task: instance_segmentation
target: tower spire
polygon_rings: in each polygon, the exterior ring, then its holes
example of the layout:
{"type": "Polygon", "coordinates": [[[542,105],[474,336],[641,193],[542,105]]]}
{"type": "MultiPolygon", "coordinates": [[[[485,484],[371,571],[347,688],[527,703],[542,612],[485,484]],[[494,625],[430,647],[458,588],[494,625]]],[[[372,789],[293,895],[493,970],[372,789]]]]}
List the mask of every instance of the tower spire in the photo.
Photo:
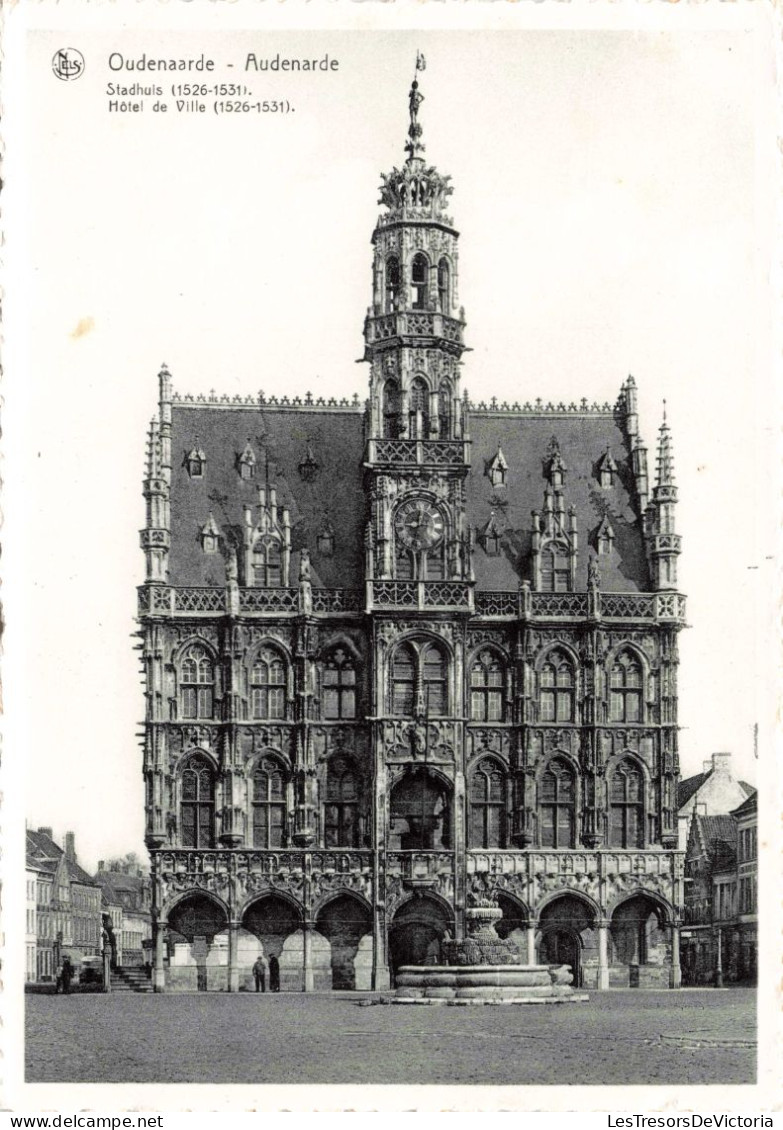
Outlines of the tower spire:
{"type": "Polygon", "coordinates": [[[666,417],[666,405],[664,400],[662,424],[659,429],[656,482],[646,516],[648,541],[654,586],[656,590],[677,588],[677,559],[681,550],[681,538],[676,532],[675,516],[677,499],[677,489],[675,484],[673,447],[670,431],[666,417]]]}
{"type": "Polygon", "coordinates": [[[673,448],[671,435],[666,416],[666,401],[663,400],[663,417],[659,432],[657,459],[657,487],[671,487],[675,486],[673,448]]]}

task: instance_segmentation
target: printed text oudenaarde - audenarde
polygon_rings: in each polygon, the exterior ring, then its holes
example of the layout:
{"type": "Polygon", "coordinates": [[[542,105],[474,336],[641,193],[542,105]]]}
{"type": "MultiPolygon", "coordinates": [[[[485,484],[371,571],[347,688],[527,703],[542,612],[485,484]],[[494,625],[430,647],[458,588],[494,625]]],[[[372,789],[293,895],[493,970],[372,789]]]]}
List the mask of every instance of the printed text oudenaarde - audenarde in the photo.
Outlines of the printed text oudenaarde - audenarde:
{"type": "MultiPolygon", "coordinates": [[[[157,72],[157,71],[174,72],[184,71],[201,73],[214,72],[216,65],[215,60],[202,54],[194,57],[149,57],[145,52],[134,58],[127,57],[117,50],[108,56],[109,69],[115,72],[124,71],[157,72]]],[[[281,56],[279,52],[273,56],[258,56],[254,53],[247,53],[244,63],[244,71],[256,72],[336,72],[339,68],[339,60],[327,54],[316,58],[292,57],[281,56]]],[[[234,64],[225,64],[230,68],[234,64]]]]}

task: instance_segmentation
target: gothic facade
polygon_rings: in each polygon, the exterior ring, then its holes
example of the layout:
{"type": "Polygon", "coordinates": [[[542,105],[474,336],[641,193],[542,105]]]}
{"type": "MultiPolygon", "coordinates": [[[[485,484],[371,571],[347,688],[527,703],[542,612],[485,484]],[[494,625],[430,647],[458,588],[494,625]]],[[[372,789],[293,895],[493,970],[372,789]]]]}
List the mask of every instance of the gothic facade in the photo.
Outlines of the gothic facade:
{"type": "Polygon", "coordinates": [[[625,380],[615,404],[471,404],[460,388],[465,321],[458,299],[459,236],[448,213],[451,184],[423,158],[417,83],[413,83],[406,160],[382,179],[380,216],[373,234],[372,293],[364,330],[369,401],[179,396],[163,367],[158,418],[150,426],[146,482],[146,580],[138,592],[145,693],[146,838],[154,877],[155,987],[245,988],[257,953],[278,959],[281,989],[386,988],[400,965],[436,960],[443,937],[462,937],[467,906],[493,903],[503,910],[500,932],[513,938],[530,961],[566,962],[584,987],[680,983],[679,932],[683,859],[677,843],[677,641],[686,608],[677,587],[676,491],[669,426],[660,426],[656,481],[650,485],[633,378],[625,380]]]}

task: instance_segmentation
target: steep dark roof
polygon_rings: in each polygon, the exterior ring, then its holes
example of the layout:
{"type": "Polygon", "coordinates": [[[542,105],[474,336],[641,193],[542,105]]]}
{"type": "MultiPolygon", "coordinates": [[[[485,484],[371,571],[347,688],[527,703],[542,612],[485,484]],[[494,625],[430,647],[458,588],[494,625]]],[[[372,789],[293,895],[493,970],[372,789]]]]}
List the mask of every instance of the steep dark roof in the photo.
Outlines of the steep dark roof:
{"type": "Polygon", "coordinates": [[[718,841],[732,843],[736,838],[736,823],[733,817],[729,815],[717,815],[713,816],[699,816],[705,843],[709,844],[718,841]]]}
{"type": "Polygon", "coordinates": [[[199,586],[213,583],[226,584],[223,556],[203,554],[199,535],[211,511],[219,528],[243,523],[243,505],[258,506],[258,488],[265,483],[265,449],[269,455],[269,484],[276,489],[278,505],[289,506],[292,532],[291,584],[298,583],[298,550],[306,546],[310,550],[312,583],[324,587],[360,587],[364,569],[363,533],[366,504],[363,487],[364,415],[360,410],[223,408],[205,405],[192,406],[174,403],[172,414],[171,548],[168,573],[172,584],[199,586]],[[185,464],[187,455],[194,447],[196,438],[207,459],[204,477],[191,479],[185,464]],[[237,469],[237,458],[245,449],[249,438],[257,460],[254,479],[242,480],[237,469]],[[330,558],[318,556],[315,541],[328,519],[334,529],[334,552],[330,558]],[[298,465],[306,458],[308,445],[319,467],[312,482],[303,480],[298,465]]]}
{"type": "Polygon", "coordinates": [[[39,832],[28,829],[26,833],[26,861],[28,866],[52,874],[56,871],[62,852],[49,837],[39,832]]]}
{"type": "MultiPolygon", "coordinates": [[[[745,801],[732,810],[732,816],[736,818],[742,817],[757,812],[758,804],[758,792],[754,789],[745,801]]],[[[747,789],[751,786],[745,786],[747,789]]]]}
{"type": "MultiPolygon", "coordinates": [[[[34,831],[27,829],[27,860],[31,865],[43,870],[54,872],[65,854],[63,850],[47,835],[39,831],[34,831]]],[[[96,885],[92,877],[76,862],[65,857],[65,861],[70,880],[80,884],[92,886],[96,885]]]]}
{"type": "MultiPolygon", "coordinates": [[[[244,504],[256,508],[259,488],[265,481],[265,459],[268,452],[270,485],[276,487],[278,504],[289,506],[292,531],[291,585],[298,580],[298,549],[309,548],[313,585],[331,587],[360,587],[364,579],[364,530],[367,513],[362,464],[366,436],[365,415],[356,408],[318,408],[227,407],[174,400],[172,414],[171,546],[168,574],[172,585],[225,585],[223,556],[203,553],[200,535],[211,511],[220,529],[242,524],[244,504]],[[330,558],[318,555],[316,538],[328,522],[334,529],[334,552],[330,558]],[[255,477],[242,480],[237,462],[249,442],[256,456],[255,477]],[[188,454],[196,448],[207,457],[203,478],[190,478],[186,465],[188,454]],[[312,482],[300,475],[299,464],[308,457],[308,448],[319,467],[312,482]]],[[[544,465],[553,436],[558,441],[566,467],[564,499],[566,509],[576,508],[579,547],[576,589],[587,589],[587,567],[602,520],[608,516],[614,532],[613,552],[600,557],[602,588],[607,591],[650,591],[650,584],[639,519],[634,503],[634,484],[626,438],[612,411],[577,414],[499,412],[481,408],[470,410],[471,468],[467,481],[467,520],[480,531],[485,527],[493,509],[503,548],[499,556],[488,555],[479,544],[473,557],[478,590],[516,589],[521,578],[530,577],[531,511],[542,510],[545,484],[544,465]],[[500,445],[508,466],[507,487],[493,487],[486,472],[500,445]],[[598,466],[609,449],[618,468],[613,487],[601,489],[598,466]]]]}
{"type": "Polygon", "coordinates": [[[604,516],[608,515],[615,534],[613,552],[600,558],[601,584],[606,591],[650,591],[650,584],[639,519],[634,506],[634,482],[625,435],[611,412],[562,416],[550,414],[533,415],[472,409],[469,418],[471,445],[471,469],[467,483],[467,521],[481,530],[494,509],[496,526],[504,532],[501,555],[489,556],[478,545],[473,557],[478,590],[516,589],[520,578],[530,578],[531,512],[542,510],[547,482],[544,470],[552,438],[557,440],[566,469],[563,495],[566,511],[573,506],[576,512],[578,540],[576,589],[583,591],[587,588],[587,562],[596,549],[595,536],[604,516]],[[501,446],[508,468],[505,487],[493,487],[485,470],[501,446]],[[613,487],[600,488],[599,463],[609,449],[618,468],[613,487]]]}
{"type": "Polygon", "coordinates": [[[113,871],[98,871],[95,877],[95,883],[100,886],[106,899],[113,904],[123,906],[127,909],[147,909],[144,904],[145,900],[145,885],[149,885],[149,880],[139,876],[113,871]]]}
{"type": "MultiPolygon", "coordinates": [[[[678,808],[682,808],[693,796],[701,787],[712,774],[713,770],[710,770],[682,780],[678,784],[677,800],[678,808]]],[[[749,796],[755,792],[755,788],[747,782],[740,780],[736,782],[744,792],[749,796]]]]}
{"type": "Polygon", "coordinates": [[[693,796],[706,780],[710,773],[704,772],[682,780],[678,783],[677,790],[677,802],[678,808],[682,808],[693,796]]]}

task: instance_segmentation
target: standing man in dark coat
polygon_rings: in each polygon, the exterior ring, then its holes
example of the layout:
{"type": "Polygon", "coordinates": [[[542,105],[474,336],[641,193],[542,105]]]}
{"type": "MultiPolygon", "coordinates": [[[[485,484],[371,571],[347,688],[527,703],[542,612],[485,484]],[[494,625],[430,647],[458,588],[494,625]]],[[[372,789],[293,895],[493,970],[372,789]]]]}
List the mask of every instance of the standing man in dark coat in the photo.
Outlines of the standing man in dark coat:
{"type": "Polygon", "coordinates": [[[255,981],[255,992],[266,992],[266,975],[268,964],[262,952],[254,964],[252,970],[255,981]]]}
{"type": "Polygon", "coordinates": [[[280,992],[280,968],[278,958],[273,954],[269,960],[269,970],[270,992],[280,992]]]}
{"type": "Polygon", "coordinates": [[[67,995],[70,991],[70,986],[74,971],[68,956],[66,955],[63,960],[62,964],[61,979],[63,993],[67,995]]]}

